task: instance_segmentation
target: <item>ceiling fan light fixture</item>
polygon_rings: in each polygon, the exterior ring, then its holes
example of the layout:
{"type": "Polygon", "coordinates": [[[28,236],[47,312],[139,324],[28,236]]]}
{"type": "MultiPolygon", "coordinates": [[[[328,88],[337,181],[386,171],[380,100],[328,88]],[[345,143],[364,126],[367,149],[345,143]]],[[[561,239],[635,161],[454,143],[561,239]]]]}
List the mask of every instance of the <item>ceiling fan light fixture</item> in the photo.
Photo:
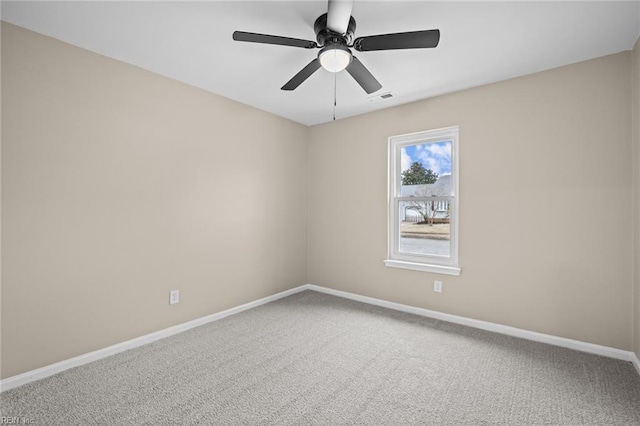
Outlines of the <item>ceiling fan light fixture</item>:
{"type": "Polygon", "coordinates": [[[347,47],[340,45],[330,45],[322,49],[319,53],[318,58],[322,67],[327,71],[335,73],[344,70],[350,63],[352,59],[352,55],[350,51],[347,47]]]}

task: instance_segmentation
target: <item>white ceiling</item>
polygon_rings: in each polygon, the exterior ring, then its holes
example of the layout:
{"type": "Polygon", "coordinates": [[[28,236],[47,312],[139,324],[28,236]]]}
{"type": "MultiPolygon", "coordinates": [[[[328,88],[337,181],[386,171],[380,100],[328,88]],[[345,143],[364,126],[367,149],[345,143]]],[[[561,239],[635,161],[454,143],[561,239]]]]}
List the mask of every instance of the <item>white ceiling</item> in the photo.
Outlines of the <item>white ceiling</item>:
{"type": "MultiPolygon", "coordinates": [[[[318,54],[315,50],[232,41],[233,30],[240,30],[314,40],[313,22],[328,9],[326,1],[254,2],[241,1],[157,2],[38,2],[2,2],[1,11],[3,20],[273,113],[307,125],[331,121],[333,116],[334,75],[321,68],[293,92],[280,91],[280,87],[318,54]]],[[[355,1],[352,14],[357,23],[356,36],[439,28],[441,32],[440,45],[434,49],[354,53],[384,86],[372,100],[345,71],[336,75],[337,93],[336,117],[342,118],[631,49],[638,36],[640,15],[639,2],[487,2],[355,1]],[[378,95],[393,92],[393,98],[382,100],[378,95]]]]}

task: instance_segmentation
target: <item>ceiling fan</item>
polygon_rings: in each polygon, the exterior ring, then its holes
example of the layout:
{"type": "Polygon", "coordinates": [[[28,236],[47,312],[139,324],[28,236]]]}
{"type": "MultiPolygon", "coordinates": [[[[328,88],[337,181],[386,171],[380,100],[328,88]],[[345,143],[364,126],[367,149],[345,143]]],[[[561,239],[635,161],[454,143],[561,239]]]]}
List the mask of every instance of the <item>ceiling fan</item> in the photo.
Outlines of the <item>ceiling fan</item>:
{"type": "Polygon", "coordinates": [[[354,38],[356,26],[355,20],[351,15],[353,0],[328,0],[328,12],[318,17],[314,24],[317,42],[308,40],[239,31],[233,32],[233,39],[239,41],[297,47],[308,49],[320,48],[318,57],[314,59],[285,84],[281,89],[288,91],[294,90],[321,67],[333,73],[346,70],[369,95],[383,87],[363,64],[352,54],[350,47],[360,52],[401,49],[432,48],[437,47],[441,32],[437,29],[377,35],[354,38]]]}

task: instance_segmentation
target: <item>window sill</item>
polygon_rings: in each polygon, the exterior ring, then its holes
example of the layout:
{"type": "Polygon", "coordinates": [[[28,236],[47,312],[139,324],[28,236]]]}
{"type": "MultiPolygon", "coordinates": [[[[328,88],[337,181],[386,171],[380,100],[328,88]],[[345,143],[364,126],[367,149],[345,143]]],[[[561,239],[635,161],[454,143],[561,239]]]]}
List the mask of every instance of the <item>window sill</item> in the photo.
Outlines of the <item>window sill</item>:
{"type": "Polygon", "coordinates": [[[430,272],[455,276],[459,276],[461,272],[461,268],[452,266],[437,265],[394,260],[384,260],[385,265],[388,267],[407,269],[426,272],[430,272]]]}

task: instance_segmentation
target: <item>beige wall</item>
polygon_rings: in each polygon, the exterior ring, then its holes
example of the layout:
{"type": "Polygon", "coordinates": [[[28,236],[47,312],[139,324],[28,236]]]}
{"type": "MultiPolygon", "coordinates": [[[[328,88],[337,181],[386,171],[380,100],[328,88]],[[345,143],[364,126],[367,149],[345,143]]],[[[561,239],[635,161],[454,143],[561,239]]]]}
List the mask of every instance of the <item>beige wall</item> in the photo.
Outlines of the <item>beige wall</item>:
{"type": "Polygon", "coordinates": [[[309,279],[311,283],[382,299],[627,350],[632,348],[632,311],[631,160],[631,55],[626,52],[590,61],[314,127],[310,129],[309,168],[309,279]],[[460,260],[462,275],[455,277],[384,267],[387,250],[387,140],[389,136],[443,127],[460,125],[460,260]],[[434,278],[445,281],[442,295],[432,292],[434,278]]]}
{"type": "Polygon", "coordinates": [[[632,93],[633,153],[633,193],[634,209],[633,218],[634,240],[634,275],[633,279],[634,283],[634,351],[640,359],[640,41],[637,41],[632,52],[632,93]]]}
{"type": "Polygon", "coordinates": [[[306,283],[306,255],[307,127],[5,23],[2,27],[2,232],[2,377],[5,378],[285,290],[306,283]],[[168,306],[169,290],[180,289],[180,304],[168,306]]]}

